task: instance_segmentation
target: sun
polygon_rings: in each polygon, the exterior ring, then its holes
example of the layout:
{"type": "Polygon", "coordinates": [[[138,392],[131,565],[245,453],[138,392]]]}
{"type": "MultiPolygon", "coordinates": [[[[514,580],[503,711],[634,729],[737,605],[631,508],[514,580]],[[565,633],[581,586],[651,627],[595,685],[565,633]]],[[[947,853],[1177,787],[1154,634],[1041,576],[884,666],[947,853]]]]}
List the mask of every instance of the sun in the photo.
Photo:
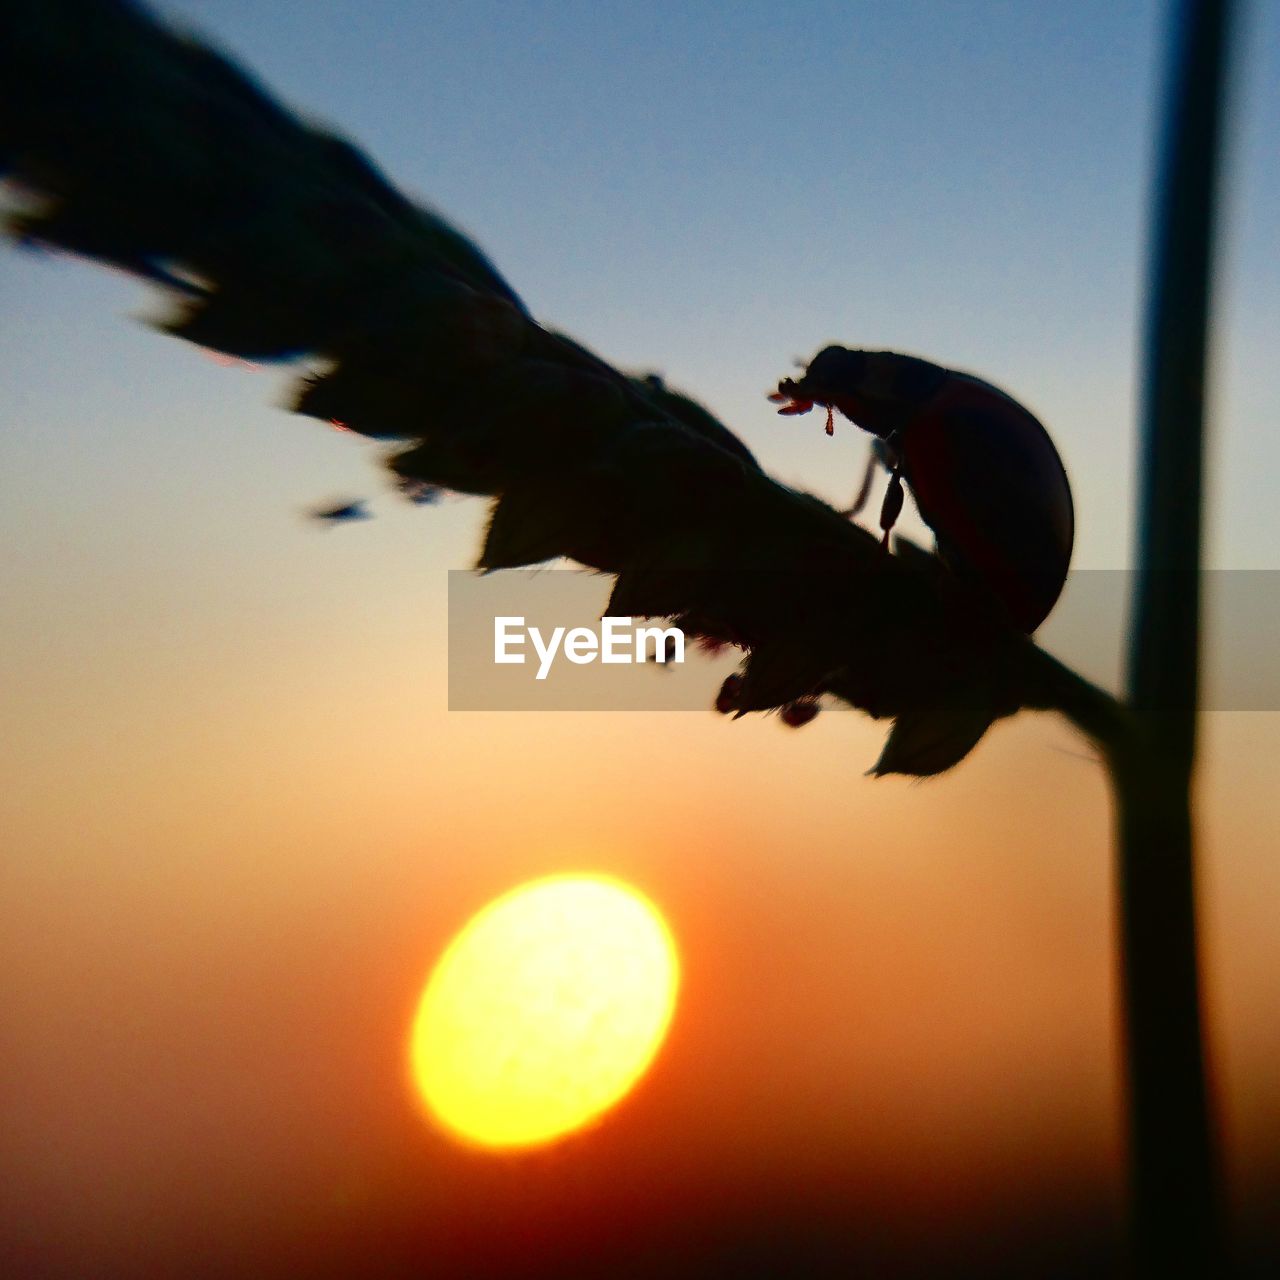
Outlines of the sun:
{"type": "Polygon", "coordinates": [[[489,903],[462,928],[440,957],[424,989],[412,1028],[410,1054],[413,1081],[430,1115],[455,1137],[486,1148],[518,1148],[542,1144],[579,1129],[623,1098],[646,1071],[664,1039],[673,1014],[679,980],[679,962],[673,937],[656,907],[632,886],[601,875],[563,875],[527,882],[489,903]]]}

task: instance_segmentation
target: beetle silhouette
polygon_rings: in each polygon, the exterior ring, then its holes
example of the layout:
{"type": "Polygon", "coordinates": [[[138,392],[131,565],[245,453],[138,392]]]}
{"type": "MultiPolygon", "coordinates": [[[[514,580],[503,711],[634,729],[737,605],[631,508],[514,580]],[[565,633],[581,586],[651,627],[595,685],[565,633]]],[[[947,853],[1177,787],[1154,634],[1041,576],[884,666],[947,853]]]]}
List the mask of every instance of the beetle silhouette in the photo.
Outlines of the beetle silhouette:
{"type": "MultiPolygon", "coordinates": [[[[1069,481],[1055,445],[1038,419],[1010,395],[984,380],[905,354],[830,346],[817,353],[799,379],[784,378],[770,397],[785,415],[806,413],[819,404],[827,409],[827,434],[834,433],[833,410],[877,437],[871,467],[879,460],[892,470],[880,517],[885,545],[903,506],[903,482],[910,488],[922,519],[935,534],[939,555],[952,571],[982,583],[1020,628],[1030,634],[1043,622],[1060,596],[1069,567],[1074,539],[1074,511],[1069,481]]],[[[849,514],[855,514],[867,497],[866,483],[849,514]]]]}

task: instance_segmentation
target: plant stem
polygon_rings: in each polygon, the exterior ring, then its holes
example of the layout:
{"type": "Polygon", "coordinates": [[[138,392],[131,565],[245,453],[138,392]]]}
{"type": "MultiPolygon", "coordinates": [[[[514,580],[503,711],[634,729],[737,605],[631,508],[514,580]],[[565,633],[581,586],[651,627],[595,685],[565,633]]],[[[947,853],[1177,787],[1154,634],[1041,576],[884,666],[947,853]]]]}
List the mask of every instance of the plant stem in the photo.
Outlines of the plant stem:
{"type": "Polygon", "coordinates": [[[1230,0],[1185,0],[1177,32],[1160,171],[1157,176],[1145,343],[1137,576],[1127,690],[1138,733],[1111,761],[1117,813],[1123,1005],[1131,1152],[1131,1246],[1135,1271],[1141,1276],[1224,1275],[1214,1134],[1209,1112],[1199,992],[1190,793],[1195,749],[1199,640],[1204,392],[1215,197],[1230,0]]]}

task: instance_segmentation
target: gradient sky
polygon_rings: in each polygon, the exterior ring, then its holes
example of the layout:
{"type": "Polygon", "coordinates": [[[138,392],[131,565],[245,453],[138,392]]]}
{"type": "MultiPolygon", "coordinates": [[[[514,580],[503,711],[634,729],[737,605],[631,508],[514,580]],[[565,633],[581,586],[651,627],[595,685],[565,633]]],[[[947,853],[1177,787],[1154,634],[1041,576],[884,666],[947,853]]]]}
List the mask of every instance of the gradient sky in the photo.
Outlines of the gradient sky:
{"type": "MultiPolygon", "coordinates": [[[[3,1229],[23,1260],[70,1274],[89,1257],[134,1260],[216,1236],[229,1251],[330,1230],[350,1244],[374,1221],[448,1235],[453,1222],[525,1223],[547,1210],[680,1193],[731,1214],[786,1187],[816,1215],[926,1214],[941,1241],[1018,1217],[1027,1204],[1113,1209],[1119,1193],[1107,804],[1101,771],[1064,725],[1031,715],[1000,725],[956,773],[925,785],[865,780],[882,731],[854,715],[827,714],[802,734],[706,714],[450,714],[446,709],[446,573],[474,557],[485,508],[461,499],[421,511],[376,498],[377,521],[325,534],[300,515],[318,500],[382,494],[376,449],[281,412],[282,375],[227,368],[134,322],[159,305],[134,283],[81,262],[0,250],[0,771],[0,889],[8,925],[0,941],[3,1229]],[[685,955],[686,993],[652,1080],[595,1135],[514,1173],[461,1157],[420,1123],[402,1076],[407,1019],[434,956],[473,910],[522,879],[572,867],[629,876],[666,909],[685,955]]],[[[1077,567],[1120,570],[1130,563],[1135,347],[1165,6],[1157,3],[619,4],[177,0],[163,7],[245,61],[283,100],[348,132],[408,191],[428,200],[476,237],[535,313],[624,366],[659,370],[730,423],[780,479],[847,500],[865,448],[850,428],[829,442],[813,419],[777,420],[762,392],[826,342],[907,350],[984,374],[1034,407],[1059,442],[1077,495],[1077,567]]],[[[1279,716],[1209,714],[1200,787],[1210,1008],[1237,1203],[1247,1215],[1280,1185],[1279,716]]],[[[1250,5],[1236,78],[1218,303],[1209,521],[1212,565],[1280,570],[1278,311],[1280,4],[1250,5]]]]}

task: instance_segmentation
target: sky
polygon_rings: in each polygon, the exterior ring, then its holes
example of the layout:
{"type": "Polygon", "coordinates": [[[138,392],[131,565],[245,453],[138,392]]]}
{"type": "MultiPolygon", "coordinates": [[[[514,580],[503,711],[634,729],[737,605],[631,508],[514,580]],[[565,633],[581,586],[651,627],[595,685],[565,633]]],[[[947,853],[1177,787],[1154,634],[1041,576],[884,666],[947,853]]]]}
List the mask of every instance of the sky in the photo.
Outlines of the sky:
{"type": "MultiPolygon", "coordinates": [[[[136,322],[159,308],[140,286],[89,264],[8,248],[0,253],[0,771],[0,902],[3,1246],[33,1275],[140,1274],[191,1257],[285,1275],[299,1258],[363,1258],[387,1273],[425,1249],[445,1267],[495,1265],[522,1241],[541,1257],[607,1229],[720,1257],[733,1246],[933,1265],[992,1239],[1110,1239],[1122,1194],[1109,817],[1103,772],[1065,724],[1033,714],[1000,724],[956,772],[925,784],[865,779],[883,731],[855,714],[825,714],[803,731],[694,713],[449,712],[446,578],[474,560],[486,511],[476,499],[410,509],[387,494],[375,447],[282,412],[283,374],[226,367],[136,322]],[[473,911],[522,880],[576,868],[632,880],[661,907],[680,947],[685,979],[669,1042],[635,1095],[591,1133],[519,1161],[463,1153],[423,1122],[404,1077],[407,1025],[433,960],[473,911]],[[303,518],[316,502],[368,496],[376,520],[326,532],[303,518]]],[[[716,411],[779,478],[843,503],[861,474],[864,441],[773,414],[762,393],[825,343],[906,350],[983,374],[1033,407],[1060,445],[1076,496],[1078,569],[1123,570],[1131,564],[1138,333],[1166,9],[1161,3],[635,4],[172,0],[162,10],[245,62],[287,103],[348,133],[401,185],[473,234],[537,316],[624,367],[658,371],[716,411]]],[[[1249,1249],[1280,1184],[1280,861],[1275,858],[1280,721],[1274,711],[1206,713],[1197,793],[1209,1019],[1235,1220],[1249,1249]]],[[[1280,4],[1257,0],[1239,34],[1216,297],[1208,513],[1208,563],[1221,570],[1280,570],[1277,198],[1280,4]]],[[[1211,654],[1232,621],[1210,615],[1211,654]]]]}

